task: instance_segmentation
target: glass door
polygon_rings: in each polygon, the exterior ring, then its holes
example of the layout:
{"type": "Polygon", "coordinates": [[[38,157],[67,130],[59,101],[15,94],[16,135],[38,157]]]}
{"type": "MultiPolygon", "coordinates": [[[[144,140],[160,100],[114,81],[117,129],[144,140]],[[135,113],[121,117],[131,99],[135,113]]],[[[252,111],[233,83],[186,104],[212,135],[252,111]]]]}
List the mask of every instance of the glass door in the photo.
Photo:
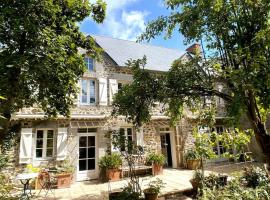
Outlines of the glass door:
{"type": "Polygon", "coordinates": [[[96,159],[96,138],[95,133],[89,133],[84,135],[80,134],[78,144],[78,173],[77,180],[84,180],[95,179],[96,177],[97,162],[96,159]]]}

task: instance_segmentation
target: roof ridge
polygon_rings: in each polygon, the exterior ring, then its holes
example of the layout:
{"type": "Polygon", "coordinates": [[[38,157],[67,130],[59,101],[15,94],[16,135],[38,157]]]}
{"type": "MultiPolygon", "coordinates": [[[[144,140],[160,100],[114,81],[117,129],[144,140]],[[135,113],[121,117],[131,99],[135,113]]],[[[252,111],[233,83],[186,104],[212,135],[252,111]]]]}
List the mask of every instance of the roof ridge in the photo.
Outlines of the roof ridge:
{"type": "Polygon", "coordinates": [[[187,51],[184,50],[182,50],[175,48],[170,48],[158,45],[155,45],[147,43],[139,43],[135,41],[132,41],[127,39],[123,39],[107,36],[103,35],[89,34],[87,35],[90,36],[94,36],[107,38],[112,39],[120,40],[128,42],[131,42],[136,44],[149,46],[161,48],[166,49],[177,51],[179,51],[183,53],[187,51]]]}

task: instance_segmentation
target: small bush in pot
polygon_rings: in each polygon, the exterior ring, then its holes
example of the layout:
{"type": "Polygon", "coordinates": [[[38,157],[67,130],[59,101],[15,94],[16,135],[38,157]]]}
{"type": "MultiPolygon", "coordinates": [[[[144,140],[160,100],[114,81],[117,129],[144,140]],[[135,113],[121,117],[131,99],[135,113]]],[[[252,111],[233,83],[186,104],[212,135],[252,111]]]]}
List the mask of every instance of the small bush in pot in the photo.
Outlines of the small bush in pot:
{"type": "Polygon", "coordinates": [[[70,187],[71,184],[73,180],[73,176],[75,169],[75,168],[71,163],[69,160],[64,160],[61,164],[57,169],[57,175],[56,173],[57,181],[57,188],[66,188],[70,187]]]}
{"type": "Polygon", "coordinates": [[[120,155],[116,153],[111,153],[113,154],[107,154],[100,158],[99,165],[102,170],[105,171],[106,175],[106,180],[109,181],[107,180],[115,181],[120,179],[121,172],[120,168],[122,164],[122,159],[120,155]]]}
{"type": "Polygon", "coordinates": [[[199,170],[195,170],[193,174],[193,176],[191,180],[190,178],[190,182],[192,185],[194,190],[197,191],[199,187],[200,188],[202,187],[203,177],[204,179],[202,172],[199,170]]]}
{"type": "Polygon", "coordinates": [[[269,180],[265,171],[259,167],[255,167],[253,166],[249,168],[248,167],[244,168],[244,173],[242,177],[242,179],[245,185],[248,187],[256,188],[256,187],[268,184],[269,182],[269,180]]]}
{"type": "Polygon", "coordinates": [[[146,158],[146,162],[148,165],[152,165],[153,167],[153,175],[158,175],[163,173],[163,166],[165,163],[165,156],[163,154],[157,153],[151,153],[149,154],[148,154],[146,158]]]}
{"type": "Polygon", "coordinates": [[[195,170],[200,168],[201,166],[201,162],[199,154],[193,149],[189,149],[185,154],[185,158],[187,163],[187,168],[190,169],[195,170]]]}
{"type": "Polygon", "coordinates": [[[152,181],[150,181],[149,185],[148,183],[148,187],[144,190],[145,200],[155,200],[158,198],[158,194],[162,191],[161,190],[164,186],[164,184],[162,180],[158,178],[156,180],[152,181]]]}

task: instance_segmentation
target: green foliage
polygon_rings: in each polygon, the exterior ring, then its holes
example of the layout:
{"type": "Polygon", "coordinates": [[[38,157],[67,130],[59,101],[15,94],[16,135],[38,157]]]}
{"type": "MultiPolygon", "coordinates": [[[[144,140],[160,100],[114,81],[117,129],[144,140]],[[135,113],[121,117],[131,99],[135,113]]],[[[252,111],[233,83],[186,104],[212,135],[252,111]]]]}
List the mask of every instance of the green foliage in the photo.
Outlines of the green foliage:
{"type": "Polygon", "coordinates": [[[129,185],[125,187],[124,187],[122,192],[119,194],[118,194],[116,198],[113,199],[117,200],[138,200],[142,199],[139,197],[141,196],[139,192],[134,192],[131,186],[129,185]]]}
{"type": "Polygon", "coordinates": [[[15,200],[19,198],[15,196],[10,195],[12,194],[12,191],[14,187],[14,184],[13,186],[10,180],[5,174],[1,173],[0,174],[0,199],[3,200],[15,200]]]}
{"type": "Polygon", "coordinates": [[[244,172],[242,178],[242,179],[247,187],[250,187],[255,188],[259,186],[263,186],[269,184],[269,179],[265,171],[259,167],[255,167],[253,166],[249,168],[248,167],[244,168],[244,172]]]}
{"type": "Polygon", "coordinates": [[[100,158],[99,162],[99,166],[102,168],[111,169],[119,168],[122,164],[122,160],[120,155],[116,153],[112,153],[111,155],[107,154],[100,158]]]}
{"type": "Polygon", "coordinates": [[[241,184],[242,183],[238,180],[240,179],[235,179],[231,181],[230,181],[227,186],[220,188],[215,187],[213,188],[209,188],[205,187],[201,192],[202,195],[197,198],[200,200],[255,200],[253,199],[260,200],[265,200],[269,199],[270,195],[270,186],[269,184],[255,188],[248,188],[241,184]]]}
{"type": "Polygon", "coordinates": [[[73,164],[71,163],[69,159],[66,159],[66,161],[65,159],[57,169],[58,173],[69,173],[73,174],[75,172],[75,168],[73,164]]]}
{"type": "Polygon", "coordinates": [[[164,32],[166,37],[170,37],[174,30],[178,30],[186,38],[186,42],[202,41],[208,50],[207,59],[197,56],[193,59],[183,62],[179,61],[175,61],[168,75],[168,87],[164,90],[174,119],[181,114],[181,108],[184,104],[191,105],[191,101],[202,97],[218,97],[226,100],[227,114],[235,126],[242,115],[245,115],[254,127],[256,137],[265,155],[269,158],[270,152],[269,146],[270,137],[266,130],[265,125],[266,117],[270,107],[270,98],[268,94],[270,93],[270,67],[269,69],[270,57],[269,49],[270,41],[270,25],[269,21],[270,5],[268,0],[252,1],[248,0],[238,1],[219,1],[206,0],[202,1],[184,0],[177,1],[173,0],[164,1],[170,14],[167,16],[160,16],[156,20],[149,22],[145,32],[139,37],[139,41],[146,40],[148,41],[164,32]],[[223,89],[219,91],[217,85],[222,85],[223,89]]]}
{"type": "Polygon", "coordinates": [[[216,156],[215,152],[213,151],[213,147],[216,146],[216,142],[212,140],[211,135],[208,134],[210,133],[199,133],[197,129],[195,127],[193,134],[194,140],[195,138],[194,147],[196,152],[202,160],[203,159],[208,159],[215,158],[216,156]]]}
{"type": "Polygon", "coordinates": [[[37,173],[41,171],[41,168],[37,167],[33,167],[33,165],[32,164],[28,164],[26,167],[26,172],[29,173],[37,173]]]}
{"type": "Polygon", "coordinates": [[[211,173],[211,174],[205,177],[204,180],[204,186],[208,188],[220,188],[226,185],[227,183],[227,177],[229,176],[225,175],[218,175],[211,173]]]}
{"type": "Polygon", "coordinates": [[[7,165],[9,159],[8,156],[4,155],[5,154],[0,154],[0,170],[4,169],[7,165]]]}
{"type": "Polygon", "coordinates": [[[194,150],[196,149],[188,149],[185,154],[184,156],[186,160],[196,160],[200,159],[200,158],[199,154],[194,150]]]}
{"type": "Polygon", "coordinates": [[[101,51],[96,45],[93,38],[87,37],[79,30],[78,23],[90,15],[98,23],[102,22],[105,16],[105,12],[106,4],[100,0],[93,4],[87,0],[83,1],[79,0],[65,0],[61,1],[47,0],[31,0],[23,1],[17,0],[13,1],[7,0],[2,0],[0,7],[0,42],[1,46],[0,57],[0,93],[7,99],[0,102],[0,111],[6,118],[10,118],[11,114],[24,107],[29,107],[35,105],[39,106],[49,116],[55,116],[58,114],[69,116],[71,107],[77,94],[77,82],[82,75],[85,69],[83,58],[78,52],[79,47],[86,49],[89,56],[96,58],[101,51]]]}
{"type": "Polygon", "coordinates": [[[152,152],[154,153],[149,153],[146,158],[146,163],[149,165],[155,164],[163,166],[165,163],[165,156],[163,154],[159,153],[156,153],[152,152]]]}
{"type": "Polygon", "coordinates": [[[148,186],[144,191],[144,193],[157,194],[159,194],[162,188],[164,188],[165,184],[161,179],[157,178],[156,180],[151,180],[148,185],[148,186]]]}
{"type": "Polygon", "coordinates": [[[157,75],[149,71],[144,69],[146,62],[146,56],[142,59],[134,60],[129,60],[126,65],[131,68],[133,73],[133,83],[126,85],[114,96],[113,109],[112,115],[115,116],[122,115],[126,117],[127,121],[132,123],[139,127],[145,122],[149,121],[151,116],[149,108],[154,107],[157,99],[160,94],[156,92],[159,91],[163,84],[157,79],[157,75]]]}

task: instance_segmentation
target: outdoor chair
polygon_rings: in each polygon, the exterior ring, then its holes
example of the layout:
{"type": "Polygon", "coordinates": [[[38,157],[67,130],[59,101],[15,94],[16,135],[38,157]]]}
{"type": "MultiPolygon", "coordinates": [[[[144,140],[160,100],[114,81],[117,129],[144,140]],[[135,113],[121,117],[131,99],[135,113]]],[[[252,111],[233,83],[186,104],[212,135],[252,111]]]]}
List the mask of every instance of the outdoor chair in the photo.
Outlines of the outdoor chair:
{"type": "Polygon", "coordinates": [[[48,196],[50,192],[53,196],[55,200],[55,194],[53,190],[54,189],[56,185],[55,183],[55,179],[48,171],[44,170],[40,172],[38,178],[38,183],[41,188],[38,194],[38,196],[40,195],[43,190],[45,194],[43,197],[45,200],[48,196]]]}

